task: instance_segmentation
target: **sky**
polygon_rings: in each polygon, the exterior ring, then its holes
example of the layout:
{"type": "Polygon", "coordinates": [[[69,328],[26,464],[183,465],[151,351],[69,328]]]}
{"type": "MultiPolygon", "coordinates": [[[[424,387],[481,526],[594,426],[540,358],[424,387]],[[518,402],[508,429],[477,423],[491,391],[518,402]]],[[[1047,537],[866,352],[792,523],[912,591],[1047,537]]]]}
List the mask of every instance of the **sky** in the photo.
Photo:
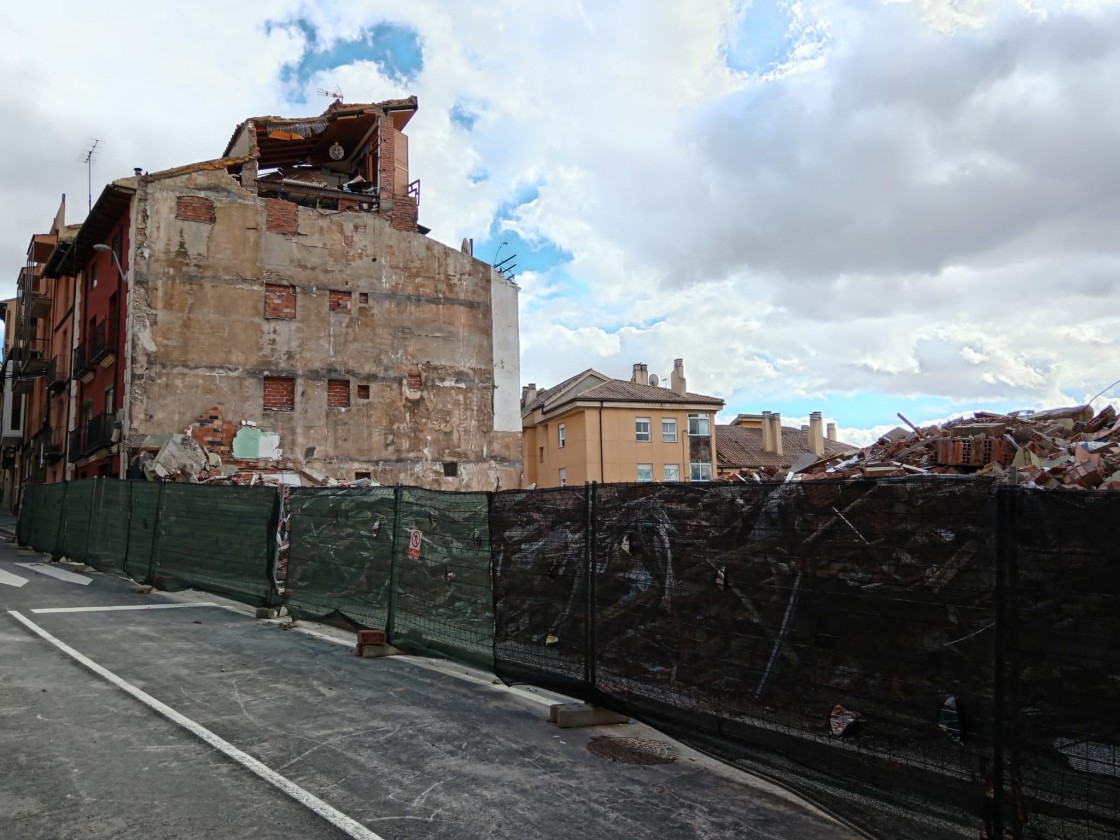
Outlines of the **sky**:
{"type": "Polygon", "coordinates": [[[627,380],[636,361],[667,380],[675,358],[684,358],[689,390],[726,399],[725,421],[740,412],[780,411],[787,426],[805,423],[811,410],[838,424],[840,439],[862,446],[906,418],[921,425],[978,410],[1003,411],[1111,401],[1120,375],[1120,98],[1120,0],[796,0],[553,0],[368,0],[362,3],[286,0],[165,2],[117,0],[111,5],[59,0],[48,16],[26,3],[8,10],[0,34],[0,294],[11,296],[31,234],[47,229],[64,193],[69,224],[82,221],[92,194],[114,178],[219,157],[236,124],[254,115],[309,116],[330,104],[318,91],[340,91],[347,103],[417,95],[421,108],[409,126],[411,176],[422,180],[420,218],[432,237],[454,247],[473,237],[475,256],[492,263],[513,256],[520,299],[522,381],[546,388],[588,367],[627,380]],[[98,139],[90,168],[82,161],[98,139]]]}

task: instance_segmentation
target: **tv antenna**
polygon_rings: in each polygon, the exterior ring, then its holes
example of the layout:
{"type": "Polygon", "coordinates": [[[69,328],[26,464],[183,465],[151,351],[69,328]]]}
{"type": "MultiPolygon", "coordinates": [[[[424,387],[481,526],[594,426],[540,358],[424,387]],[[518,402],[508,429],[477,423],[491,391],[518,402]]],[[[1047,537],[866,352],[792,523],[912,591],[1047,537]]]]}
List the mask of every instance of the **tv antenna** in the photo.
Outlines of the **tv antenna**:
{"type": "Polygon", "coordinates": [[[87,182],[88,210],[92,211],[92,161],[100,141],[98,138],[92,138],[90,147],[86,151],[83,161],[87,167],[87,182]]]}
{"type": "Polygon", "coordinates": [[[318,89],[318,95],[333,98],[337,103],[341,104],[343,101],[343,94],[339,86],[336,85],[335,89],[332,91],[322,88],[318,89]]]}

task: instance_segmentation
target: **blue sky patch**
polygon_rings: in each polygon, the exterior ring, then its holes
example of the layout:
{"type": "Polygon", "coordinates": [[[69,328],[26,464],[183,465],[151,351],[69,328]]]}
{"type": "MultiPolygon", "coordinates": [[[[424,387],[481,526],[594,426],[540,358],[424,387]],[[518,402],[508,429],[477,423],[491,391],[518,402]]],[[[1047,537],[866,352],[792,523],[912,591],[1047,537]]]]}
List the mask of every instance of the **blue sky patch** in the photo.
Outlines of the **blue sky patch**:
{"type": "Polygon", "coordinates": [[[791,30],[793,22],[788,0],[753,0],[747,8],[737,31],[732,35],[727,52],[727,65],[735,70],[757,74],[771,70],[788,60],[793,43],[791,30]]]}
{"type": "Polygon", "coordinates": [[[477,112],[472,108],[463,103],[459,102],[452,106],[449,116],[453,124],[467,131],[472,130],[478,118],[477,112]]]}
{"type": "Polygon", "coordinates": [[[369,61],[377,64],[385,75],[406,82],[413,80],[423,67],[423,55],[419,34],[410,28],[390,23],[379,23],[370,28],[360,30],[355,38],[338,39],[328,44],[323,43],[314,24],[302,17],[282,22],[269,22],[265,24],[266,33],[278,28],[298,31],[303,35],[306,45],[300,61],[287,64],[283,69],[280,77],[283,82],[304,85],[316,74],[360,61],[369,61]]]}

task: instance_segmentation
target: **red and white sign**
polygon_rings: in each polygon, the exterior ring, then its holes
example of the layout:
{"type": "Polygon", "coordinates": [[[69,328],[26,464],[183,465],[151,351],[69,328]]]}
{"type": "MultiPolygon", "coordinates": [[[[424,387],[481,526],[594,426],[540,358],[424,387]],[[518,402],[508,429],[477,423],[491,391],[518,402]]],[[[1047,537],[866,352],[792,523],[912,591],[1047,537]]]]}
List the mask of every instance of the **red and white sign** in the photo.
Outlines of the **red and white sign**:
{"type": "Polygon", "coordinates": [[[409,542],[408,553],[409,558],[418,559],[420,555],[420,550],[422,538],[422,531],[415,529],[411,531],[409,542]]]}

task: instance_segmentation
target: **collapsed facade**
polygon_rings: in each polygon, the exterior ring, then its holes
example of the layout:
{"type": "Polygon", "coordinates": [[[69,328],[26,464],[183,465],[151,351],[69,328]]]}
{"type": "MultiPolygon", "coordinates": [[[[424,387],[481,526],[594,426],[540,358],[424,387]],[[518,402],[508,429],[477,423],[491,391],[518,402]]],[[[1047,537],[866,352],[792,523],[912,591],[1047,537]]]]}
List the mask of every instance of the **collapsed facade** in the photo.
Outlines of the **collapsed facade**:
{"type": "MultiPolygon", "coordinates": [[[[12,381],[30,383],[61,367],[70,405],[58,458],[69,466],[53,478],[134,474],[172,440],[184,451],[204,451],[201,469],[184,460],[182,471],[201,481],[246,469],[297,475],[304,482],[362,479],[448,489],[517,488],[521,470],[516,286],[491,266],[473,258],[468,243],[459,251],[429,239],[418,221],[419,182],[409,178],[406,126],[418,107],[414,97],[366,105],[334,104],[319,117],[297,120],[260,116],[239,124],[220,159],[119,180],[106,187],[80,229],[69,230],[56,218],[53,239],[37,252],[37,271],[74,312],[66,347],[43,348],[43,371],[18,369],[12,381]]],[[[23,448],[33,449],[27,432],[39,418],[27,418],[23,448]]],[[[28,460],[47,461],[41,446],[28,460]]]]}

